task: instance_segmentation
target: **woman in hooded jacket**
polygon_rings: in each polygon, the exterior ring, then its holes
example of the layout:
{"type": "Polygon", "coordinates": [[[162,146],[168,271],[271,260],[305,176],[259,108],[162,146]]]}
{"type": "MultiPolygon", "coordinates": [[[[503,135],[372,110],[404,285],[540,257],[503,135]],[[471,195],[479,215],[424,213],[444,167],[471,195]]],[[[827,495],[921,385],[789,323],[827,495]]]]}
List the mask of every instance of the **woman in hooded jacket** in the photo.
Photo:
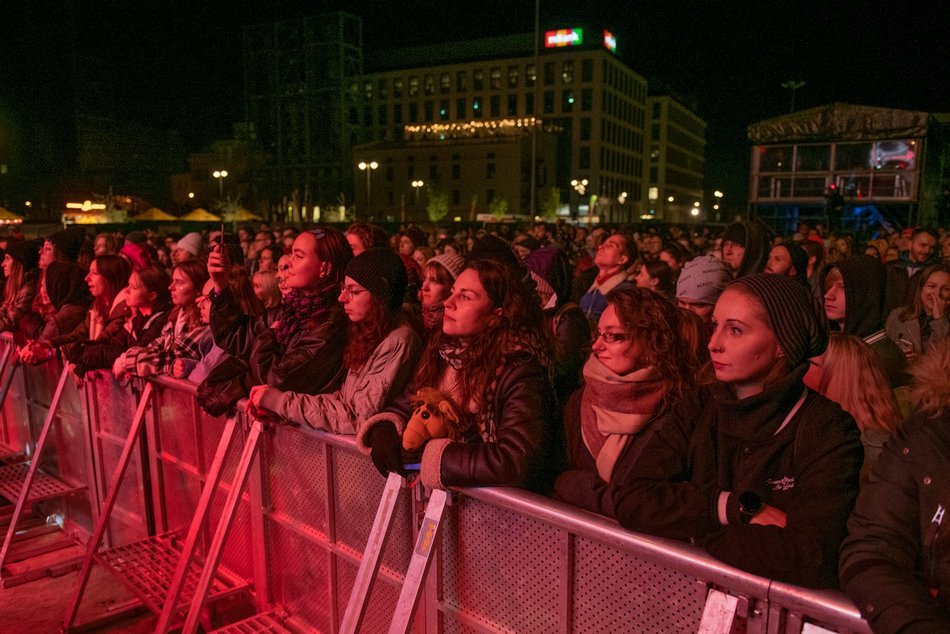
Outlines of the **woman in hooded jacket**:
{"type": "Polygon", "coordinates": [[[722,236],[722,259],[732,270],[734,279],[738,279],[747,275],[764,272],[771,247],[771,232],[763,223],[755,221],[750,222],[735,222],[728,226],[722,236]]]}
{"type": "Polygon", "coordinates": [[[36,340],[29,341],[20,349],[20,358],[24,363],[41,364],[53,358],[55,349],[59,347],[61,341],[68,341],[73,337],[76,330],[83,328],[83,322],[91,300],[82,269],[75,263],[51,262],[47,268],[40,285],[40,293],[53,309],[36,340]]]}
{"type": "Polygon", "coordinates": [[[757,575],[807,587],[835,587],[837,580],[837,554],[857,491],[863,453],[855,420],[828,399],[806,389],[802,382],[810,358],[824,351],[829,333],[806,288],[788,277],[759,273],[736,280],[723,292],[714,309],[715,330],[708,346],[717,381],[674,409],[648,442],[626,481],[617,484],[613,494],[615,514],[623,527],[656,535],[692,541],[723,562],[757,575]]]}
{"type": "Polygon", "coordinates": [[[3,302],[0,308],[0,331],[12,331],[16,333],[20,329],[21,319],[32,312],[33,303],[38,291],[40,273],[38,269],[39,249],[42,245],[42,239],[26,242],[15,242],[8,245],[2,264],[5,281],[3,289],[3,302]]]}
{"type": "Polygon", "coordinates": [[[907,384],[906,358],[899,348],[888,338],[884,326],[884,314],[886,283],[886,270],[881,262],[867,255],[859,255],[830,264],[823,272],[822,285],[824,291],[824,310],[832,330],[861,337],[879,357],[893,389],[907,384]]]}

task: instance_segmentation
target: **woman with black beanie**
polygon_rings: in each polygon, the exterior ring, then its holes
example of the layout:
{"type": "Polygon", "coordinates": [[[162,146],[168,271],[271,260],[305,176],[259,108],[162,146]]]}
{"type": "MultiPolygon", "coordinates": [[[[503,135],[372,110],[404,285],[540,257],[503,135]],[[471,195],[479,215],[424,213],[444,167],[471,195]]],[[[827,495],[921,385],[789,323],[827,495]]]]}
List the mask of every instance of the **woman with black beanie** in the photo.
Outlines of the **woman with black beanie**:
{"type": "Polygon", "coordinates": [[[810,358],[824,351],[828,336],[825,320],[816,311],[807,288],[787,277],[758,273],[733,282],[719,298],[714,313],[715,330],[708,346],[717,382],[700,393],[699,398],[676,409],[645,447],[627,482],[618,484],[614,493],[616,517],[624,527],[662,536],[690,540],[728,564],[759,575],[806,587],[835,587],[838,549],[846,534],[847,518],[856,498],[863,455],[858,428],[852,418],[831,401],[805,388],[802,381],[810,358]]]}
{"type": "Polygon", "coordinates": [[[47,268],[41,284],[40,294],[46,297],[54,312],[49,315],[36,340],[27,342],[20,352],[20,359],[26,363],[40,364],[52,359],[54,352],[61,342],[71,339],[75,330],[83,327],[87,311],[92,299],[85,281],[85,272],[75,263],[51,262],[47,268]]]}

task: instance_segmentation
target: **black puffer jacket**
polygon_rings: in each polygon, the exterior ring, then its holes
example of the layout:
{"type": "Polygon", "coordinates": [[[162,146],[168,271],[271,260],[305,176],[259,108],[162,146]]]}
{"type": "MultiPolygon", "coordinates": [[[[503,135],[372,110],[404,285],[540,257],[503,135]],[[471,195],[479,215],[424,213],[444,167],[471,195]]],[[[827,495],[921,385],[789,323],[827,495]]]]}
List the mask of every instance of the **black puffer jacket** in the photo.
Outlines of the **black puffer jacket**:
{"type": "Polygon", "coordinates": [[[276,336],[265,315],[250,317],[243,313],[234,295],[228,287],[212,299],[211,326],[215,343],[229,354],[248,364],[251,385],[266,384],[287,391],[314,394],[335,390],[345,375],[342,359],[346,341],[347,319],[341,307],[334,300],[320,317],[303,323],[283,346],[278,344],[276,336]]]}
{"type": "Polygon", "coordinates": [[[858,428],[852,418],[832,402],[809,390],[800,407],[783,428],[782,424],[803,394],[802,367],[762,394],[738,401],[723,394],[718,385],[707,390],[705,398],[683,403],[656,430],[631,471],[629,482],[618,484],[614,495],[615,515],[624,527],[661,536],[690,540],[704,547],[711,555],[731,565],[758,575],[808,587],[836,587],[838,550],[846,532],[846,523],[856,495],[863,455],[858,428]],[[786,527],[742,524],[739,514],[738,495],[746,490],[757,493],[765,503],[786,513],[786,527]]]}
{"type": "Polygon", "coordinates": [[[876,632],[950,632],[950,514],[946,514],[950,506],[950,377],[947,366],[950,354],[944,354],[944,363],[936,363],[934,358],[921,358],[924,365],[915,372],[918,376],[925,375],[932,398],[943,399],[943,411],[917,415],[907,420],[887,444],[863,485],[848,526],[849,534],[842,547],[840,573],[841,585],[876,632]]]}
{"type": "MultiPolygon", "coordinates": [[[[504,368],[499,376],[491,414],[493,422],[491,429],[481,428],[464,442],[452,442],[447,439],[432,439],[426,445],[422,455],[421,480],[426,486],[442,488],[453,486],[522,486],[540,492],[546,491],[553,479],[556,450],[551,446],[553,392],[547,372],[535,358],[525,353],[515,353],[504,360],[504,368]]],[[[410,400],[420,386],[412,385],[403,396],[385,411],[370,418],[358,433],[357,442],[367,453],[370,449],[367,441],[373,426],[387,421],[393,423],[400,435],[411,415],[410,400]]]]}

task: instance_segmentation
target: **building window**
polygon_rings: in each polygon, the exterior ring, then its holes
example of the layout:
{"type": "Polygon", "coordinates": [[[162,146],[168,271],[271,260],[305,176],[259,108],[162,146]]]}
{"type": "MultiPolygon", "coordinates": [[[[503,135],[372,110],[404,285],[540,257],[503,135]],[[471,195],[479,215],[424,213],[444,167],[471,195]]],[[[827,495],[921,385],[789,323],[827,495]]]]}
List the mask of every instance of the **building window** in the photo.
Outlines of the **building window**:
{"type": "Polygon", "coordinates": [[[574,100],[574,96],[573,91],[567,90],[562,91],[562,104],[561,108],[562,112],[571,112],[573,109],[574,100]]]}
{"type": "Polygon", "coordinates": [[[649,156],[650,162],[654,162],[654,163],[659,161],[659,157],[660,151],[659,146],[651,146],[651,150],[649,156]]]}
{"type": "Polygon", "coordinates": [[[518,87],[519,81],[519,66],[508,66],[508,88],[514,88],[518,87]]]}
{"type": "Polygon", "coordinates": [[[501,68],[495,67],[490,70],[490,89],[499,89],[501,86],[501,68]]]}
{"type": "Polygon", "coordinates": [[[651,125],[651,140],[656,141],[660,140],[660,123],[655,123],[651,125]]]}
{"type": "Polygon", "coordinates": [[[424,104],[424,117],[425,122],[432,122],[434,118],[434,105],[431,100],[427,100],[424,104]]]}
{"type": "Polygon", "coordinates": [[[500,95],[492,95],[490,98],[490,115],[492,118],[496,118],[500,117],[500,95]]]}
{"type": "Polygon", "coordinates": [[[555,68],[553,62],[549,62],[544,64],[544,85],[553,85],[555,78],[555,68]]]}
{"type": "Polygon", "coordinates": [[[461,92],[467,90],[467,75],[466,71],[457,71],[456,76],[456,91],[461,92]]]}
{"type": "Polygon", "coordinates": [[[429,165],[429,180],[434,183],[438,181],[438,165],[434,163],[429,165]]]}
{"type": "Polygon", "coordinates": [[[482,100],[481,97],[473,97],[473,116],[475,119],[479,119],[483,118],[482,100]]]}
{"type": "Polygon", "coordinates": [[[439,103],[439,116],[440,120],[445,121],[448,117],[449,103],[449,99],[442,99],[439,103]]]}
{"type": "Polygon", "coordinates": [[[377,124],[381,126],[387,125],[387,109],[386,105],[380,105],[378,108],[378,117],[377,124]]]}
{"type": "Polygon", "coordinates": [[[586,112],[592,110],[592,104],[593,96],[592,89],[588,88],[583,88],[581,95],[581,110],[586,112]]]}
{"type": "Polygon", "coordinates": [[[418,96],[419,92],[419,80],[418,76],[410,76],[409,81],[409,96],[414,97],[418,96]]]}
{"type": "Polygon", "coordinates": [[[550,114],[554,112],[554,96],[555,96],[553,91],[545,91],[544,96],[543,112],[546,114],[550,114]]]}
{"type": "Polygon", "coordinates": [[[495,196],[495,190],[493,189],[488,189],[486,192],[486,203],[490,203],[494,200],[495,196]]]}
{"type": "Polygon", "coordinates": [[[535,114],[534,94],[529,93],[525,95],[525,115],[531,115],[535,114]]]}
{"type": "MultiPolygon", "coordinates": [[[[407,179],[410,180],[414,179],[415,175],[415,165],[411,163],[407,166],[407,179]]],[[[412,160],[413,157],[409,157],[409,160],[412,160]]]]}
{"type": "Polygon", "coordinates": [[[508,105],[507,110],[507,116],[516,116],[518,113],[518,98],[517,94],[509,94],[507,101],[508,105]]]}
{"type": "Polygon", "coordinates": [[[440,78],[440,92],[443,94],[449,93],[451,89],[451,79],[449,73],[441,73],[440,78]]]}
{"type": "Polygon", "coordinates": [[[590,118],[585,117],[581,119],[580,124],[580,140],[591,140],[592,123],[590,118]]]}
{"type": "Polygon", "coordinates": [[[454,189],[451,194],[452,204],[456,205],[460,204],[460,190],[456,189],[454,189]]]}
{"type": "Polygon", "coordinates": [[[393,84],[393,93],[394,97],[399,97],[403,96],[404,82],[403,78],[395,78],[393,84]]]}
{"type": "Polygon", "coordinates": [[[658,183],[659,178],[658,177],[658,166],[651,166],[649,170],[649,179],[650,183],[658,183]]]}
{"type": "Polygon", "coordinates": [[[660,102],[654,102],[652,105],[652,117],[656,119],[661,118],[661,112],[662,106],[660,102]]]}
{"type": "Polygon", "coordinates": [[[418,103],[412,101],[409,105],[409,113],[408,117],[409,119],[409,123],[418,123],[418,103]]]}
{"type": "Polygon", "coordinates": [[[496,170],[496,163],[492,162],[488,162],[486,165],[486,178],[491,179],[495,178],[496,170]]]}
{"type": "Polygon", "coordinates": [[[484,71],[480,69],[473,72],[473,90],[484,90],[484,71]]]}
{"type": "Polygon", "coordinates": [[[393,124],[403,124],[403,111],[402,104],[393,104],[393,124]]]}
{"type": "Polygon", "coordinates": [[[394,167],[391,165],[387,165],[385,175],[386,173],[386,181],[391,183],[394,179],[394,167]]]}
{"type": "Polygon", "coordinates": [[[456,163],[452,165],[452,179],[457,180],[461,178],[461,168],[460,164],[456,163]]]}
{"type": "Polygon", "coordinates": [[[573,83],[574,75],[574,62],[570,60],[567,60],[562,63],[562,82],[565,84],[569,84],[573,83]]]}
{"type": "Polygon", "coordinates": [[[581,64],[582,82],[589,82],[593,81],[593,59],[583,59],[581,64]]]}
{"type": "Polygon", "coordinates": [[[379,79],[377,82],[377,90],[380,98],[385,98],[387,95],[387,79],[379,79]]]}
{"type": "Polygon", "coordinates": [[[459,98],[456,102],[456,118],[463,119],[467,117],[466,98],[459,98]]]}
{"type": "Polygon", "coordinates": [[[434,94],[435,90],[434,85],[434,78],[432,74],[426,74],[424,77],[424,87],[426,95],[430,95],[434,94]]]}
{"type": "Polygon", "coordinates": [[[364,84],[364,94],[366,100],[373,100],[373,85],[372,81],[365,81],[364,84]]]}
{"type": "Polygon", "coordinates": [[[525,66],[525,86],[534,86],[536,82],[537,78],[536,68],[534,64],[530,64],[525,66]]]}
{"type": "Polygon", "coordinates": [[[590,160],[591,156],[590,151],[590,147],[584,146],[579,149],[579,156],[578,165],[579,169],[590,169],[590,160]]]}

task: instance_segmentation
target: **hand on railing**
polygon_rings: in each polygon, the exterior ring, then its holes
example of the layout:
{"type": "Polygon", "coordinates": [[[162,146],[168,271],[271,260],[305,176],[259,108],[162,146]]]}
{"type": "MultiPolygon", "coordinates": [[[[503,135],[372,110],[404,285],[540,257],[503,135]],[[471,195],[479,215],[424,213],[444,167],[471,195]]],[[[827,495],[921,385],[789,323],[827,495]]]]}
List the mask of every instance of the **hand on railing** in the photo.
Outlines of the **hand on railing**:
{"type": "Polygon", "coordinates": [[[52,359],[54,355],[54,351],[52,347],[45,343],[40,341],[30,340],[22,347],[18,351],[19,358],[23,363],[37,365],[44,363],[52,359]]]}

